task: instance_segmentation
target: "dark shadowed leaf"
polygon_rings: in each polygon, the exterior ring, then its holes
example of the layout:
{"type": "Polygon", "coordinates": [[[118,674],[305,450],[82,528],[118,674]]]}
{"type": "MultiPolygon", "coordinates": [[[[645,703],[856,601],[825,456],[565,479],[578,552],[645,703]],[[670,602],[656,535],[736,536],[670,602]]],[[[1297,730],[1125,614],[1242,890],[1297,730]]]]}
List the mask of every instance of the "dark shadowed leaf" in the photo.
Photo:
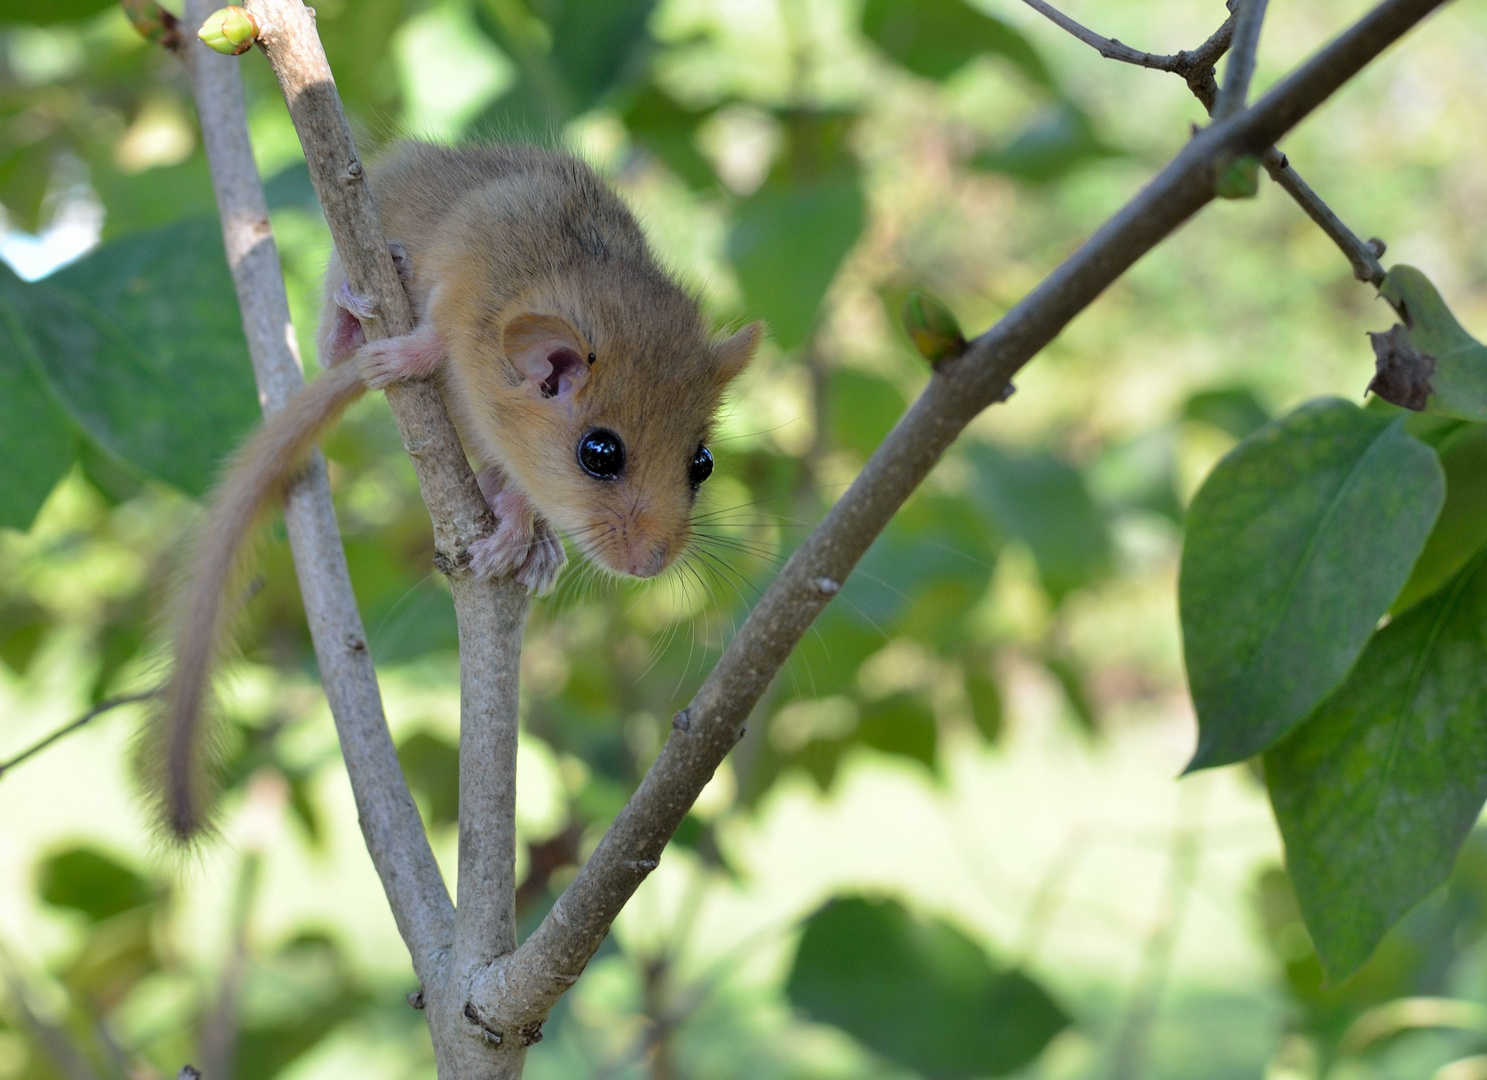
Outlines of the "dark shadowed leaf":
{"type": "Polygon", "coordinates": [[[1446,476],[1446,493],[1444,505],[1407,582],[1390,609],[1396,616],[1433,593],[1453,577],[1487,541],[1487,428],[1463,424],[1451,437],[1436,446],[1446,476]]]}
{"type": "Polygon", "coordinates": [[[835,444],[852,450],[865,458],[872,453],[901,416],[907,404],[902,393],[888,381],[855,369],[837,368],[830,373],[828,388],[831,434],[835,444]]]}
{"type": "Polygon", "coordinates": [[[697,148],[695,137],[698,126],[712,114],[713,109],[694,109],[683,105],[654,83],[647,83],[630,101],[621,115],[631,138],[694,189],[710,188],[718,182],[712,166],[697,148]]]}
{"type": "Polygon", "coordinates": [[[1094,493],[1104,505],[1122,511],[1142,511],[1159,515],[1173,522],[1181,522],[1182,508],[1177,489],[1176,433],[1171,427],[1163,426],[1127,442],[1110,447],[1090,466],[1088,478],[1094,493]]]}
{"type": "Polygon", "coordinates": [[[937,729],[934,713],[927,703],[915,694],[902,693],[861,705],[861,716],[855,735],[856,741],[882,752],[915,760],[934,770],[936,763],[937,729]]]}
{"type": "Polygon", "coordinates": [[[1120,155],[1120,151],[1106,144],[1096,131],[1089,116],[1071,102],[1059,102],[1040,113],[1011,142],[1001,149],[980,151],[971,158],[970,165],[979,170],[994,172],[1033,183],[1045,183],[1058,179],[1091,162],[1120,155]]]}
{"type": "Polygon", "coordinates": [[[1287,850],[1287,863],[1315,948],[1330,979],[1341,979],[1365,962],[1392,923],[1448,877],[1459,847],[1480,814],[1487,792],[1487,560],[1479,556],[1452,584],[1384,628],[1370,642],[1349,679],[1294,734],[1265,755],[1266,779],[1287,850]]]}
{"type": "Polygon", "coordinates": [[[976,728],[989,743],[997,743],[1001,735],[1003,723],[1003,705],[1000,689],[996,681],[988,675],[972,673],[967,676],[965,685],[972,712],[972,719],[976,728]]]}
{"type": "Polygon", "coordinates": [[[1184,405],[1181,415],[1183,420],[1207,423],[1214,426],[1238,439],[1243,439],[1270,421],[1271,415],[1248,387],[1231,387],[1203,391],[1193,394],[1184,405]]]}
{"type": "Polygon", "coordinates": [[[975,56],[986,54],[1004,57],[1036,84],[1052,87],[1053,78],[1030,43],[1011,26],[959,0],[868,0],[863,9],[862,26],[865,35],[888,55],[914,73],[939,80],[954,73],[975,56]]]}
{"type": "Polygon", "coordinates": [[[17,23],[37,25],[49,24],[87,17],[116,6],[116,0],[0,0],[0,23],[17,23]]]}
{"type": "Polygon", "coordinates": [[[936,1080],[1005,1075],[1031,1063],[1070,1019],[1038,984],[1020,971],[997,970],[976,943],[946,922],[916,919],[898,903],[851,897],[834,899],[807,921],[786,989],[792,1002],[816,1021],[836,1025],[891,1061],[936,1080]]]}
{"type": "Polygon", "coordinates": [[[218,224],[212,219],[195,219],[113,241],[41,282],[27,287],[24,327],[50,385],[77,424],[105,450],[149,474],[195,495],[206,491],[221,463],[259,416],[235,295],[225,263],[218,224]]]}
{"type": "Polygon", "coordinates": [[[39,374],[40,357],[35,356],[21,322],[23,298],[29,286],[0,264],[0,462],[0,527],[27,530],[53,487],[69,471],[76,453],[74,432],[66,416],[39,374]]]}
{"type": "Polygon", "coordinates": [[[1100,577],[1110,567],[1111,545],[1108,527],[1078,471],[1044,451],[1012,451],[985,444],[973,444],[967,452],[976,472],[971,494],[976,506],[988,522],[1004,536],[1025,543],[1032,552],[1045,588],[1057,600],[1100,577]]]}
{"type": "Polygon", "coordinates": [[[53,621],[50,614],[43,608],[24,596],[0,604],[0,661],[16,675],[24,675],[53,621]]]}
{"type": "Polygon", "coordinates": [[[111,857],[94,849],[79,847],[50,856],[38,868],[38,885],[40,897],[50,905],[81,911],[94,923],[153,902],[158,898],[155,890],[147,880],[111,857]]]}
{"type": "Polygon", "coordinates": [[[1258,753],[1286,733],[1342,681],[1384,612],[1403,586],[1444,499],[1442,470],[1435,453],[1404,430],[1403,423],[1336,399],[1319,399],[1264,428],[1241,443],[1216,466],[1189,508],[1179,587],[1185,663],[1201,731],[1190,769],[1226,764],[1258,753]]]}
{"type": "Polygon", "coordinates": [[[459,752],[455,745],[428,732],[418,732],[404,739],[398,746],[398,755],[411,790],[426,800],[429,812],[428,827],[434,827],[455,823],[458,819],[459,752]]]}

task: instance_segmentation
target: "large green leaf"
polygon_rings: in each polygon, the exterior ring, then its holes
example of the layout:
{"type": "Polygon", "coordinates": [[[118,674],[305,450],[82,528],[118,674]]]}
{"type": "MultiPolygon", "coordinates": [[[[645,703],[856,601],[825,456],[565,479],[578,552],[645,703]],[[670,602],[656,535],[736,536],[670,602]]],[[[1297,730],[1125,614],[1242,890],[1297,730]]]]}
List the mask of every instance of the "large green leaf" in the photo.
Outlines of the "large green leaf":
{"type": "Polygon", "coordinates": [[[0,23],[49,24],[91,16],[116,5],[116,0],[0,0],[0,23]]]}
{"type": "Polygon", "coordinates": [[[790,350],[806,342],[811,335],[820,305],[843,259],[856,243],[864,222],[864,199],[856,174],[832,175],[800,183],[768,183],[738,204],[726,246],[742,287],[748,313],[766,319],[772,337],[782,349],[790,350]]]}
{"type": "Polygon", "coordinates": [[[863,9],[862,28],[867,37],[892,58],[916,74],[940,80],[952,74],[980,54],[998,55],[1008,60],[1038,85],[1053,86],[1052,76],[1029,42],[1009,25],[958,0],[868,0],[863,9]]]}
{"type": "Polygon", "coordinates": [[[1208,423],[1239,439],[1247,437],[1270,421],[1271,416],[1249,387],[1235,386],[1202,391],[1192,394],[1184,405],[1181,414],[1182,420],[1208,423]]]}
{"type": "Polygon", "coordinates": [[[1476,340],[1462,327],[1429,279],[1420,270],[1402,264],[1391,269],[1380,287],[1380,294],[1391,302],[1405,320],[1386,333],[1372,335],[1378,370],[1370,389],[1395,404],[1478,422],[1487,421],[1487,346],[1476,340]]]}
{"type": "Polygon", "coordinates": [[[1056,600],[1097,579],[1110,567],[1111,543],[1108,527],[1098,506],[1094,502],[1079,471],[1044,451],[1025,452],[1007,450],[985,444],[970,445],[967,452],[976,472],[971,497],[989,523],[1007,537],[1025,543],[1032,552],[1045,587],[1056,600]]]}
{"type": "Polygon", "coordinates": [[[786,988],[792,1002],[815,1020],[836,1025],[888,1059],[936,1080],[1005,1075],[1031,1063],[1070,1019],[1039,985],[1022,972],[995,969],[978,945],[946,922],[918,920],[896,902],[851,897],[834,899],[808,920],[786,988]]]}
{"type": "Polygon", "coordinates": [[[19,303],[28,287],[0,263],[0,459],[5,463],[0,472],[0,527],[27,530],[52,488],[68,472],[75,457],[74,433],[66,416],[38,374],[40,359],[31,354],[30,344],[21,325],[19,303]]]}
{"type": "Polygon", "coordinates": [[[220,463],[258,419],[259,414],[236,301],[215,220],[195,219],[115,240],[39,283],[26,286],[22,311],[26,337],[54,392],[77,424],[101,447],[146,473],[198,496],[210,486],[220,463]]]}
{"type": "Polygon", "coordinates": [[[1120,151],[1108,145],[1097,133],[1089,116],[1071,102],[1059,102],[1038,114],[1010,143],[1000,149],[980,151],[969,160],[972,168],[999,173],[1033,183],[1045,183],[1058,179],[1091,162],[1120,155],[1120,151]]]}
{"type": "Polygon", "coordinates": [[[92,921],[97,922],[153,902],[158,898],[156,891],[146,879],[109,856],[90,848],[78,847],[50,856],[38,868],[39,895],[48,904],[80,911],[92,921]]]}
{"type": "Polygon", "coordinates": [[[1479,556],[1451,585],[1384,628],[1370,642],[1349,679],[1294,734],[1265,755],[1265,770],[1272,803],[1286,844],[1288,868],[1320,960],[1333,981],[1347,975],[1366,960],[1392,923],[1447,878],[1458,850],[1487,801],[1487,558],[1479,556]]]}
{"type": "Polygon", "coordinates": [[[1319,399],[1274,422],[1242,442],[1216,466],[1189,508],[1179,586],[1185,662],[1200,729],[1199,744],[1189,769],[1227,764],[1260,752],[1292,728],[1340,683],[1407,578],[1441,507],[1444,483],[1436,453],[1404,430],[1403,421],[1371,413],[1339,399],[1319,399]]]}
{"type": "Polygon", "coordinates": [[[1450,439],[1436,446],[1446,476],[1446,493],[1444,505],[1406,584],[1391,608],[1391,613],[1398,615],[1433,593],[1453,577],[1487,541],[1487,427],[1462,424],[1450,439]]]}

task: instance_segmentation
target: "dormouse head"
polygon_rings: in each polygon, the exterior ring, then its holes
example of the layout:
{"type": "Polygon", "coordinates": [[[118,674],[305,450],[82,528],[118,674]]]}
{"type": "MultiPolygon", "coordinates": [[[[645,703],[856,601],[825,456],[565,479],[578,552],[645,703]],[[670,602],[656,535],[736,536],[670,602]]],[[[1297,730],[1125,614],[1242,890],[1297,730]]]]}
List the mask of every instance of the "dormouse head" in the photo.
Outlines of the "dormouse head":
{"type": "Polygon", "coordinates": [[[644,578],[662,573],[686,547],[692,534],[692,513],[698,490],[712,473],[713,461],[707,445],[723,391],[748,363],[763,332],[758,322],[717,340],[707,335],[696,303],[651,266],[610,266],[605,269],[627,275],[622,282],[569,277],[524,294],[483,327],[478,340],[450,344],[455,375],[470,391],[464,412],[490,450],[542,514],[561,527],[596,564],[618,574],[644,578]]]}

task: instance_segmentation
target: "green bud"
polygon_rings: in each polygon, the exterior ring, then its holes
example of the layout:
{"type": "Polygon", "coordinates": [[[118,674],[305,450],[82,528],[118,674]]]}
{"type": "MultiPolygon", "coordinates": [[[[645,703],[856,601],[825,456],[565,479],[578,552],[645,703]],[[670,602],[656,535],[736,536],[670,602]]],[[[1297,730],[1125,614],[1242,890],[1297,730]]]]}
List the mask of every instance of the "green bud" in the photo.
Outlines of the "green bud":
{"type": "Polygon", "coordinates": [[[252,46],[258,34],[258,26],[252,15],[241,7],[231,6],[212,12],[198,32],[198,36],[210,49],[228,55],[239,55],[248,51],[252,46]]]}
{"type": "Polygon", "coordinates": [[[906,331],[917,350],[933,365],[959,355],[967,344],[955,316],[946,305],[927,293],[913,291],[908,294],[903,311],[903,320],[906,331]]]}
{"type": "Polygon", "coordinates": [[[1255,155],[1245,155],[1229,162],[1218,170],[1215,177],[1215,193],[1219,198],[1228,199],[1254,198],[1258,190],[1259,161],[1255,155]]]}

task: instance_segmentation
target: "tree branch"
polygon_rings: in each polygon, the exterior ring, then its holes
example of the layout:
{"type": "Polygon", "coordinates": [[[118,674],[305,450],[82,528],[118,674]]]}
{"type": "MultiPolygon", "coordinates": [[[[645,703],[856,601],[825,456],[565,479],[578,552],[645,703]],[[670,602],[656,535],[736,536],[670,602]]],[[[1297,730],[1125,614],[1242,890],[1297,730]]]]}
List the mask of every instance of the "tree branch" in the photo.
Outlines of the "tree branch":
{"type": "MultiPolygon", "coordinates": [[[[364,836],[419,977],[431,972],[452,937],[453,908],[403,776],[387,725],[335,518],[324,460],[317,451],[302,476],[285,494],[284,517],[323,683],[340,738],[364,836]]],[[[277,252],[249,140],[240,75],[234,60],[212,52],[190,35],[183,50],[193,86],[226,245],[264,411],[279,409],[304,385],[277,252]]],[[[208,0],[188,0],[188,26],[197,28],[212,9],[208,0]]]]}
{"type": "Polygon", "coordinates": [[[1214,121],[1226,120],[1244,107],[1255,68],[1259,37],[1268,0],[1244,0],[1237,12],[1232,46],[1226,66],[1224,82],[1217,101],[1210,111],[1214,121]]]}
{"type": "MultiPolygon", "coordinates": [[[[1139,52],[1087,29],[1042,0],[1023,0],[1030,6],[1099,51],[1102,56],[1180,75],[1208,113],[1213,114],[1217,102],[1218,87],[1214,77],[1214,65],[1230,46],[1238,16],[1232,15],[1205,43],[1194,50],[1166,56],[1139,52]],[[1146,63],[1140,58],[1148,58],[1154,62],[1146,63]]],[[[1366,243],[1354,234],[1290,165],[1285,154],[1272,145],[1260,154],[1260,161],[1272,178],[1334,242],[1348,259],[1358,280],[1378,286],[1386,275],[1379,261],[1386,247],[1381,240],[1371,239],[1366,243]]]]}
{"type": "Polygon", "coordinates": [[[512,956],[492,966],[476,983],[475,1003],[500,1031],[534,1032],[558,997],[576,980],[625,902],[656,864],[667,841],[726,754],[742,735],[745,720],[798,641],[887,522],[967,425],[984,408],[1007,397],[1012,376],[1133,263],[1214,198],[1215,169],[1239,155],[1260,153],[1444,0],[1385,0],[1249,109],[1198,134],[1144,190],[961,356],[940,366],[927,388],[872,455],[851,487],[791,558],[751,613],[689,706],[675,716],[672,733],[639,787],[538,929],[512,956]]]}
{"type": "MultiPolygon", "coordinates": [[[[468,975],[514,947],[515,837],[514,829],[517,690],[521,636],[529,603],[528,590],[513,580],[477,580],[469,571],[468,544],[490,533],[495,523],[473,478],[462,446],[434,383],[414,383],[388,388],[386,395],[434,525],[435,563],[450,581],[460,632],[461,684],[460,905],[452,914],[446,898],[429,896],[422,877],[408,883],[409,857],[382,850],[382,836],[366,831],[368,846],[393,906],[426,908],[435,925],[419,926],[398,918],[425,993],[425,1011],[442,1069],[457,1075],[519,1073],[525,1045],[493,1043],[465,1007],[468,975]]],[[[357,151],[309,10],[298,0],[249,0],[260,27],[259,42],[279,82],[303,148],[310,174],[351,290],[371,302],[375,315],[363,323],[368,341],[404,334],[413,328],[413,314],[390,257],[357,151]]],[[[365,731],[342,730],[342,744],[354,785],[360,780],[370,796],[390,785],[407,797],[401,772],[390,778],[383,767],[397,768],[385,727],[369,748],[365,731]]]]}
{"type": "Polygon", "coordinates": [[[147,690],[118,696],[101,702],[80,716],[42,738],[5,761],[0,761],[0,777],[15,767],[44,750],[54,743],[85,726],[100,715],[122,706],[143,701],[159,693],[159,686],[147,690]]]}

